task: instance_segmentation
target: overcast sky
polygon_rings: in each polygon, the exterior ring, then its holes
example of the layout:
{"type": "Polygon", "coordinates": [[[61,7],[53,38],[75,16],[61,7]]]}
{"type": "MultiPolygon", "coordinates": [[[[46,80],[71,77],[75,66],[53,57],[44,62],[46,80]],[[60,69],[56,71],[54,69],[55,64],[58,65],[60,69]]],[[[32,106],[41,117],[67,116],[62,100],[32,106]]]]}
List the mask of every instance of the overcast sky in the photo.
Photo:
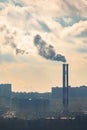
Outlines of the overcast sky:
{"type": "Polygon", "coordinates": [[[51,91],[51,86],[62,86],[62,66],[63,62],[54,60],[55,58],[50,57],[55,55],[62,56],[66,59],[69,66],[69,85],[74,86],[87,85],[87,1],[85,0],[28,0],[0,0],[0,83],[12,83],[13,87],[12,91],[37,91],[42,92],[51,91]],[[40,37],[38,42],[34,39],[40,37]]]}

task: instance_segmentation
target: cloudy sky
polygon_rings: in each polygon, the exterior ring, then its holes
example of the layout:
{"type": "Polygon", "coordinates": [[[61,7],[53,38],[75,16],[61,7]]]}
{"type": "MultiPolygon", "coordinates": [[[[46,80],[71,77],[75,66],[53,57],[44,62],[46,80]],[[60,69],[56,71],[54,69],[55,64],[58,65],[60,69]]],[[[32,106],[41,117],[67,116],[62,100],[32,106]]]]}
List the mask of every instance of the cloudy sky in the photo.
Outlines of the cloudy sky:
{"type": "Polygon", "coordinates": [[[87,85],[87,1],[85,0],[29,0],[0,0],[0,83],[13,83],[13,91],[37,91],[42,92],[51,91],[51,86],[62,86],[62,65],[63,63],[60,57],[65,58],[68,64],[69,62],[69,72],[70,70],[69,79],[69,85],[74,86],[87,85]],[[59,58],[59,61],[55,60],[55,59],[59,58]],[[58,58],[53,58],[52,56],[56,57],[58,58]]]}

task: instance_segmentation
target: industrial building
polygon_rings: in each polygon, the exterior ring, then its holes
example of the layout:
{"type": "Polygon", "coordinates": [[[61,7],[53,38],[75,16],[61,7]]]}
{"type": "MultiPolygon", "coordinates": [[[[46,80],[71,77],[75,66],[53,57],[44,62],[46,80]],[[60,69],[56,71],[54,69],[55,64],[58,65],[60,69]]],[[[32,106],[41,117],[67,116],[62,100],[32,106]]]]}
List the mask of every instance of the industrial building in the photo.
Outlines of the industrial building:
{"type": "Polygon", "coordinates": [[[4,98],[2,97],[10,98],[11,97],[11,93],[12,85],[10,84],[0,84],[0,97],[4,98]]]}
{"type": "Polygon", "coordinates": [[[62,88],[57,86],[56,87],[52,87],[52,98],[56,98],[57,99],[62,98],[63,93],[62,92],[62,88]]]}

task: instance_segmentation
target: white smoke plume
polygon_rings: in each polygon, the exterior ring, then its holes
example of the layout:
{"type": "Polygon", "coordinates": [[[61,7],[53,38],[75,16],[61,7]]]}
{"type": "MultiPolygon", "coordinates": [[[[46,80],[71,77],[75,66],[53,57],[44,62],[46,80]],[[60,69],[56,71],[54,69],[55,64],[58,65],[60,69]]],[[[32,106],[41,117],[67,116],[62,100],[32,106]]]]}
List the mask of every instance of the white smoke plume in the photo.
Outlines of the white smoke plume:
{"type": "Polygon", "coordinates": [[[6,27],[6,25],[0,25],[0,32],[3,33],[4,38],[4,42],[2,44],[6,46],[10,46],[11,48],[15,50],[15,54],[17,55],[18,54],[23,54],[21,55],[25,54],[27,54],[29,53],[25,51],[27,50],[22,49],[17,47],[17,44],[15,40],[17,34],[18,33],[14,30],[12,33],[11,30],[6,27]]]}

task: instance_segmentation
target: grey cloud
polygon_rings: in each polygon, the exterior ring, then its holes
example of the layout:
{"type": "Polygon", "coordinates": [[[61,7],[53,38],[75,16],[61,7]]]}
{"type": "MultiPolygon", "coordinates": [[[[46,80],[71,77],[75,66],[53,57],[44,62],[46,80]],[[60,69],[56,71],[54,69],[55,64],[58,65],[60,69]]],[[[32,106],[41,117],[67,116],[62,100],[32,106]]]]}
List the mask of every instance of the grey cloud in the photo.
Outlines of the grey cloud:
{"type": "Polygon", "coordinates": [[[81,53],[87,53],[87,48],[85,47],[83,48],[78,48],[77,51],[81,53]]]}
{"type": "Polygon", "coordinates": [[[5,25],[1,25],[0,28],[1,33],[2,31],[6,30],[6,26],[5,25]]]}
{"type": "Polygon", "coordinates": [[[56,53],[53,46],[51,45],[47,45],[47,43],[43,40],[42,39],[40,35],[36,35],[34,38],[34,44],[37,48],[38,50],[38,54],[46,59],[50,60],[61,61],[62,62],[66,62],[66,60],[65,56],[64,56],[60,54],[56,54],[56,53]]]}
{"type": "Polygon", "coordinates": [[[5,10],[5,7],[3,3],[0,3],[0,10],[1,12],[4,8],[5,10]]]}
{"type": "Polygon", "coordinates": [[[71,3],[69,0],[62,0],[65,2],[69,9],[72,14],[74,14],[79,10],[72,4],[71,3]]]}
{"type": "Polygon", "coordinates": [[[38,20],[38,22],[42,28],[43,30],[44,31],[49,33],[50,32],[51,32],[50,28],[43,22],[38,20]]]}
{"type": "Polygon", "coordinates": [[[31,13],[27,11],[25,11],[25,19],[28,20],[32,18],[33,17],[31,13]]]}
{"type": "Polygon", "coordinates": [[[84,40],[83,43],[86,44],[87,44],[87,40],[84,40]]]}
{"type": "Polygon", "coordinates": [[[75,36],[77,37],[87,37],[87,29],[86,29],[83,31],[78,35],[75,36]]]}
{"type": "Polygon", "coordinates": [[[24,7],[25,5],[23,1],[19,0],[12,0],[12,1],[15,6],[24,7]]]}
{"type": "Polygon", "coordinates": [[[71,14],[79,14],[77,15],[87,17],[87,12],[86,14],[87,7],[87,3],[83,0],[78,0],[80,1],[73,0],[73,2],[72,2],[69,0],[65,0],[66,4],[68,5],[69,9],[71,12],[71,14]]]}

